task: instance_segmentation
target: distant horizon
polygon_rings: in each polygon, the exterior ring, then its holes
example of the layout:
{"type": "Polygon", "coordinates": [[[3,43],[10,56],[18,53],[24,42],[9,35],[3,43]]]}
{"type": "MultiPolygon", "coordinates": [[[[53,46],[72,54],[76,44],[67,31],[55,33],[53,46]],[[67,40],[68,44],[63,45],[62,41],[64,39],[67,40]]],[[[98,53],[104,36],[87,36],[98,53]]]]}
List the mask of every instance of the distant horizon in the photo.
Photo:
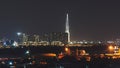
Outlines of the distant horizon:
{"type": "Polygon", "coordinates": [[[0,38],[5,37],[12,39],[14,39],[16,34],[16,32],[21,31],[19,32],[24,32],[32,34],[36,33],[39,34],[43,32],[64,32],[65,28],[66,17],[66,13],[69,13],[69,21],[71,37],[72,40],[80,40],[84,39],[89,40],[114,40],[118,38],[120,38],[120,26],[119,28],[120,22],[120,1],[107,1],[103,0],[97,1],[91,1],[87,0],[83,1],[61,1],[62,0],[54,1],[56,0],[50,1],[35,1],[31,0],[27,1],[13,1],[9,0],[7,1],[1,1],[0,4],[1,11],[0,12],[0,38]]]}
{"type": "MultiPolygon", "coordinates": [[[[74,41],[80,42],[78,41],[116,41],[116,39],[120,39],[120,38],[112,39],[108,40],[106,39],[102,40],[98,39],[94,40],[96,39],[92,40],[94,39],[83,39],[77,40],[79,39],[74,40],[71,38],[70,38],[72,43],[74,41]]],[[[28,35],[32,35],[30,36],[35,35],[43,36],[44,34],[55,33],[66,33],[64,32],[44,32],[37,34],[39,33],[35,33],[29,34],[31,33],[25,33],[24,31],[24,34],[28,35]]],[[[14,37],[11,38],[7,37],[2,37],[0,38],[1,40],[4,39],[13,40],[17,40],[18,36],[17,35],[17,31],[15,36],[14,34],[14,37]]],[[[72,36],[71,35],[71,37],[72,37],[72,36]]]]}

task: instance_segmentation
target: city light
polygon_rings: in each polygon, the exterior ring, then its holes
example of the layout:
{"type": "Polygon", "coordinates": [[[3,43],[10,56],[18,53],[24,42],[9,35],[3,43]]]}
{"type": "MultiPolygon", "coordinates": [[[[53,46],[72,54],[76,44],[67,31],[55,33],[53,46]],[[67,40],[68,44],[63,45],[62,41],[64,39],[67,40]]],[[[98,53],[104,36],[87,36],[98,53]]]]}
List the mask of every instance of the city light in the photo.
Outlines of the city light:
{"type": "Polygon", "coordinates": [[[30,53],[28,49],[25,54],[29,54],[30,53]]]}
{"type": "Polygon", "coordinates": [[[18,32],[17,35],[19,36],[23,33],[20,32],[18,32]]]}
{"type": "Polygon", "coordinates": [[[109,50],[113,50],[114,48],[111,44],[109,47],[109,50]]]}
{"type": "Polygon", "coordinates": [[[6,42],[3,42],[3,45],[6,46],[7,45],[6,42]]]}
{"type": "Polygon", "coordinates": [[[9,65],[12,65],[14,63],[10,62],[9,61],[9,65]]]}
{"type": "Polygon", "coordinates": [[[71,48],[65,47],[65,53],[66,55],[70,55],[71,54],[70,49],[71,48]]]}
{"type": "Polygon", "coordinates": [[[110,53],[114,52],[114,48],[111,44],[108,48],[110,53]]]}
{"type": "Polygon", "coordinates": [[[65,46],[65,51],[68,52],[68,48],[66,47],[65,46]]]}
{"type": "Polygon", "coordinates": [[[18,46],[18,43],[15,41],[14,40],[13,46],[16,47],[18,46]]]}
{"type": "Polygon", "coordinates": [[[120,26],[119,14],[120,10],[120,1],[113,1],[115,0],[109,1],[104,0],[88,1],[81,0],[75,1],[66,1],[68,0],[60,1],[55,0],[53,1],[51,0],[47,1],[37,0],[39,1],[31,0],[26,1],[24,0],[18,0],[14,1],[11,0],[7,1],[1,1],[0,3],[1,11],[0,29],[1,27],[0,38],[0,68],[120,68],[120,26]]]}

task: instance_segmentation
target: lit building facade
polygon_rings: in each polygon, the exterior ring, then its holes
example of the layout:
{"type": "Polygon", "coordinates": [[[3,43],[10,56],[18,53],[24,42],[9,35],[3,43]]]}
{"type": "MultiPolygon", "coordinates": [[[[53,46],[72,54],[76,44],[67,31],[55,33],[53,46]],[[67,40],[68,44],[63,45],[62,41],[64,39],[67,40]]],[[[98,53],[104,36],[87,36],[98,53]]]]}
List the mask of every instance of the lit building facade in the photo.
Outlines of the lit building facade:
{"type": "Polygon", "coordinates": [[[20,35],[18,39],[19,41],[19,45],[30,46],[37,46],[44,45],[42,46],[51,45],[55,45],[62,46],[68,43],[68,33],[57,32],[54,32],[50,33],[45,33],[45,34],[41,36],[37,35],[30,35],[22,34],[21,37],[20,35]]]}
{"type": "Polygon", "coordinates": [[[39,42],[39,35],[28,35],[28,38],[27,43],[30,45],[36,45],[37,46],[39,42]]]}
{"type": "Polygon", "coordinates": [[[116,39],[116,45],[120,46],[120,39],[116,39]]]}
{"type": "Polygon", "coordinates": [[[26,43],[28,39],[28,38],[26,34],[25,33],[21,33],[23,34],[18,35],[18,43],[19,45],[23,45],[25,41],[26,43]]]}
{"type": "Polygon", "coordinates": [[[44,41],[49,42],[49,45],[61,45],[69,43],[68,42],[68,34],[67,33],[57,32],[53,32],[51,33],[47,33],[42,36],[41,41],[44,41]]]}

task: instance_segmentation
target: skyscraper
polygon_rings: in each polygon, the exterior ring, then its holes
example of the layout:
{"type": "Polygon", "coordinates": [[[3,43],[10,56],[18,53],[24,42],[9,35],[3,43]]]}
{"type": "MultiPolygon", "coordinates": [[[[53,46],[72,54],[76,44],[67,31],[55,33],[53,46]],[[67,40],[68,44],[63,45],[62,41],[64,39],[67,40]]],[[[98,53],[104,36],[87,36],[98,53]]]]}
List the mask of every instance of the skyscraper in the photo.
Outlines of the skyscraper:
{"type": "Polygon", "coordinates": [[[67,12],[66,18],[66,22],[65,29],[66,27],[65,31],[68,35],[68,43],[70,43],[70,36],[69,25],[69,21],[68,14],[67,12]]]}

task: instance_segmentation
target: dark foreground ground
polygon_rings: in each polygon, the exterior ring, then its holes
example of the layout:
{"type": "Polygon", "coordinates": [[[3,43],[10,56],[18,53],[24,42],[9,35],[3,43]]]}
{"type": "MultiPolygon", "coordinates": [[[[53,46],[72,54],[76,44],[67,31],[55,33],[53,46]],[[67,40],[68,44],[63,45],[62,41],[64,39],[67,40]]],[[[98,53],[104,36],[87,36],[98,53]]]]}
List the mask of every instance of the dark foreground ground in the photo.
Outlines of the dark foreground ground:
{"type": "MultiPolygon", "coordinates": [[[[50,47],[52,46],[48,46],[46,47],[43,46],[39,47],[32,47],[16,48],[0,49],[0,58],[18,58],[20,59],[16,60],[9,60],[9,59],[6,61],[0,61],[0,68],[120,68],[120,59],[105,58],[101,58],[97,57],[98,58],[93,57],[92,56],[90,61],[86,61],[86,59],[84,58],[80,58],[82,59],[78,60],[73,56],[65,56],[65,57],[61,59],[57,59],[56,57],[51,58],[38,56],[40,57],[39,58],[25,59],[30,57],[28,56],[40,55],[38,54],[45,53],[53,53],[58,54],[63,51],[64,51],[64,47],[55,46],[54,48],[54,46],[50,47]],[[24,53],[28,50],[30,50],[30,54],[28,55],[27,55],[24,53]],[[12,62],[12,64],[9,63],[12,62]],[[20,58],[18,57],[22,57],[20,58]]],[[[96,47],[82,47],[78,49],[85,49],[86,51],[94,54],[95,53],[105,53],[105,49],[107,49],[102,46],[98,46],[100,47],[94,46],[96,47]]],[[[74,47],[70,49],[74,50],[76,50],[74,49],[78,47],[74,47]]]]}
{"type": "Polygon", "coordinates": [[[22,59],[18,59],[20,60],[18,61],[14,60],[14,62],[18,62],[15,64],[14,63],[10,65],[9,63],[11,60],[10,61],[8,60],[4,65],[2,61],[0,64],[0,68],[120,68],[120,59],[105,58],[92,58],[91,61],[86,61],[86,59],[84,58],[80,58],[82,59],[78,61],[77,59],[76,61],[76,58],[72,56],[65,56],[65,57],[59,60],[55,58],[48,58],[50,59],[46,58],[40,58],[42,59],[38,58],[40,59],[37,58],[36,60],[36,58],[32,60],[27,61],[29,60],[20,61],[22,59]]]}

